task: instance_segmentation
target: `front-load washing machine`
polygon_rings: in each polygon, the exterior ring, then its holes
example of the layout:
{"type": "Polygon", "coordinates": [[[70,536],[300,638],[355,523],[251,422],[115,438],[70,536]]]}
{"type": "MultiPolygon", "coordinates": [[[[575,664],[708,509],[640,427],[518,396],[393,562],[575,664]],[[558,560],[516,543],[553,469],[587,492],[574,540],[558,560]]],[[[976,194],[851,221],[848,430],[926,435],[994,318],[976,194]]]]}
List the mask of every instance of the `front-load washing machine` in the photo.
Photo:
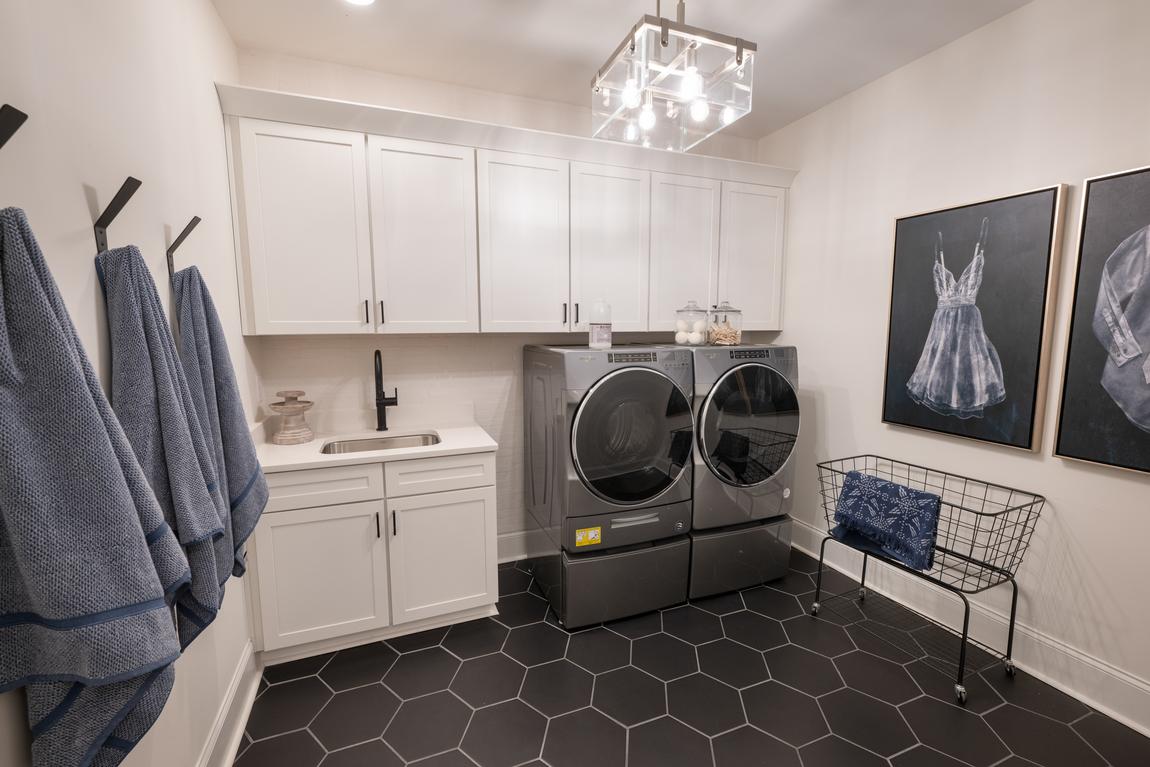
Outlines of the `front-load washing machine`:
{"type": "Polygon", "coordinates": [[[691,407],[692,361],[690,350],[631,346],[608,350],[573,347],[524,347],[525,501],[539,532],[534,539],[547,550],[533,562],[533,571],[564,627],[573,628],[657,609],[686,600],[689,574],[692,476],[691,456],[694,433],[691,407]]]}
{"type": "Polygon", "coordinates": [[[695,598],[735,590],[784,576],[788,567],[791,531],[790,516],[794,471],[793,453],[801,419],[797,394],[797,353],[794,347],[741,346],[694,348],[694,408],[697,431],[693,455],[694,475],[690,598],[695,598]]]}

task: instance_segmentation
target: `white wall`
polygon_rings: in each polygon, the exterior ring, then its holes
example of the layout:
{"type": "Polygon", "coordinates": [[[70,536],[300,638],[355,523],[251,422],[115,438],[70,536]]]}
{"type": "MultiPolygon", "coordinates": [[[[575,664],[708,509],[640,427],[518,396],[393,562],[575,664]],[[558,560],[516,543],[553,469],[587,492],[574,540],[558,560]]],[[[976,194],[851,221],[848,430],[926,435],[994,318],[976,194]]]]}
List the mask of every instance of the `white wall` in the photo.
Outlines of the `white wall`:
{"type": "MultiPolygon", "coordinates": [[[[259,51],[240,51],[240,84],[255,87],[363,103],[518,127],[584,136],[590,133],[590,108],[557,102],[534,99],[372,70],[259,51]]],[[[754,162],[757,147],[754,140],[720,133],[700,145],[693,153],[754,162]]]]}
{"type": "MultiPolygon", "coordinates": [[[[1060,374],[1071,306],[1078,214],[1084,177],[1150,164],[1150,45],[1150,4],[1142,0],[1037,0],[1021,9],[845,97],[762,140],[759,160],[801,169],[791,193],[783,341],[799,347],[804,414],[797,516],[825,530],[816,492],[816,461],[870,451],[1043,493],[1050,499],[1021,573],[1021,662],[1150,730],[1150,612],[1146,598],[1146,549],[1150,536],[1150,477],[1052,458],[1060,374]],[[1040,451],[1033,455],[880,424],[894,221],[898,216],[1019,192],[1060,182],[1073,183],[1057,306],[1048,412],[1040,451]]],[[[1002,592],[983,600],[996,612],[1006,608],[1002,592]]],[[[1001,631],[1001,625],[983,615],[981,625],[1001,631]]],[[[922,591],[912,597],[926,605],[922,591]]]]}
{"type": "MultiPolygon", "coordinates": [[[[177,254],[177,265],[198,263],[216,298],[249,404],[254,401],[255,382],[240,334],[222,121],[212,82],[237,79],[236,50],[209,0],[105,0],[95,3],[48,0],[5,0],[0,18],[0,98],[30,114],[28,121],[0,153],[0,205],[25,208],[87,351],[106,375],[108,360],[103,305],[93,266],[92,220],[130,173],[143,181],[143,186],[109,231],[111,244],[138,244],[162,287],[165,283],[164,247],[194,214],[204,221],[177,254]]],[[[222,614],[177,663],[177,682],[164,715],[125,765],[194,765],[216,721],[217,712],[236,671],[246,659],[249,631],[244,586],[233,580],[222,614]]],[[[0,695],[0,764],[17,766],[28,762],[22,692],[0,695]]]]}

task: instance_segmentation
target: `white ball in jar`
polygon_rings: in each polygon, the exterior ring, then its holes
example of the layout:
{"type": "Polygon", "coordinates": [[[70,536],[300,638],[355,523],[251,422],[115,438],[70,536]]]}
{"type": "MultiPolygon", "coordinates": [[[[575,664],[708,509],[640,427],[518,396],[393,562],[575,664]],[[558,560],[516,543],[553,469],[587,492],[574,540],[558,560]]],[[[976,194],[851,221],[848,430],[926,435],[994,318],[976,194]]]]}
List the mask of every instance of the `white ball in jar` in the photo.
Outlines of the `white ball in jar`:
{"type": "Polygon", "coordinates": [[[681,345],[689,343],[689,333],[681,331],[675,334],[675,343],[681,345]]]}
{"type": "Polygon", "coordinates": [[[704,338],[704,334],[701,332],[691,332],[686,335],[688,344],[693,345],[702,345],[704,338]]]}
{"type": "Polygon", "coordinates": [[[706,321],[702,319],[695,321],[690,329],[694,332],[703,333],[706,329],[706,321]]]}
{"type": "Polygon", "coordinates": [[[676,320],[676,331],[683,332],[690,330],[688,321],[682,319],[676,320]]]}

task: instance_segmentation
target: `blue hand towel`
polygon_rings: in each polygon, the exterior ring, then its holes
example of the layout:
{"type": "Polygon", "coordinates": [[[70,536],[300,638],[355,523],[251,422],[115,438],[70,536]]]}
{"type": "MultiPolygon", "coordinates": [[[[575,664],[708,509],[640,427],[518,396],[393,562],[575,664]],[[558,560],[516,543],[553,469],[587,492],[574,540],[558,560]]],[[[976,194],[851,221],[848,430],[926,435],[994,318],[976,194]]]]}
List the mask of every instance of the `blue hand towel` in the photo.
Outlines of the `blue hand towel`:
{"type": "Polygon", "coordinates": [[[233,551],[233,574],[240,577],[245,569],[243,545],[253,531],[268,501],[268,487],[258,460],[245,415],[224,333],[209,292],[198,269],[194,266],[178,271],[172,280],[175,297],[175,311],[179,325],[179,350],[197,411],[209,440],[217,476],[225,493],[231,518],[233,551]]]}
{"type": "Polygon", "coordinates": [[[852,532],[863,536],[876,544],[883,554],[902,562],[913,569],[928,570],[933,566],[933,558],[940,508],[939,496],[856,471],[851,471],[846,475],[833,518],[839,525],[830,533],[841,540],[848,541],[852,532]]]}
{"type": "Polygon", "coordinates": [[[231,573],[232,551],[227,511],[216,478],[210,452],[154,282],[137,248],[125,247],[102,253],[96,259],[98,274],[105,293],[112,364],[109,400],[168,521],[186,552],[192,575],[191,587],[175,602],[181,643],[184,648],[214,619],[222,601],[222,585],[231,573]]]}
{"type": "Polygon", "coordinates": [[[117,764],[159,716],[174,679],[171,664],[181,651],[168,604],[189,582],[188,563],[155,498],[85,354],[57,288],[22,211],[10,207],[0,211],[0,692],[25,686],[34,766],[117,764]]]}

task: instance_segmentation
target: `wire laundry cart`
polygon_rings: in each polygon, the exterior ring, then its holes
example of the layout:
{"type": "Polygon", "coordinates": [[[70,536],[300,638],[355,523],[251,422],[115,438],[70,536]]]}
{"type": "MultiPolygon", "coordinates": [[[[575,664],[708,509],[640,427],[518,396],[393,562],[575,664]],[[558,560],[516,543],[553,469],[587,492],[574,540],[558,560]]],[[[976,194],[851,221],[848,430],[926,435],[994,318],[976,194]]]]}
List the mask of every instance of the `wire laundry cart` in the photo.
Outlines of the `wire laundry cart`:
{"type": "MultiPolygon", "coordinates": [[[[935,584],[958,596],[963,603],[964,613],[957,674],[954,691],[959,703],[965,704],[967,695],[964,682],[970,615],[969,596],[1008,582],[1013,590],[1006,650],[1002,659],[1007,673],[1012,677],[1016,670],[1011,659],[1018,601],[1018,590],[1015,575],[1029,544],[1045,502],[1044,496],[875,455],[859,455],[818,464],[821,498],[829,529],[835,526],[834,515],[847,472],[856,471],[937,495],[941,500],[933,567],[928,571],[918,571],[884,555],[847,545],[864,554],[858,598],[865,600],[866,563],[870,557],[935,584]]],[[[817,615],[820,605],[824,556],[827,542],[837,539],[827,534],[820,548],[819,571],[811,614],[817,615]]]]}

